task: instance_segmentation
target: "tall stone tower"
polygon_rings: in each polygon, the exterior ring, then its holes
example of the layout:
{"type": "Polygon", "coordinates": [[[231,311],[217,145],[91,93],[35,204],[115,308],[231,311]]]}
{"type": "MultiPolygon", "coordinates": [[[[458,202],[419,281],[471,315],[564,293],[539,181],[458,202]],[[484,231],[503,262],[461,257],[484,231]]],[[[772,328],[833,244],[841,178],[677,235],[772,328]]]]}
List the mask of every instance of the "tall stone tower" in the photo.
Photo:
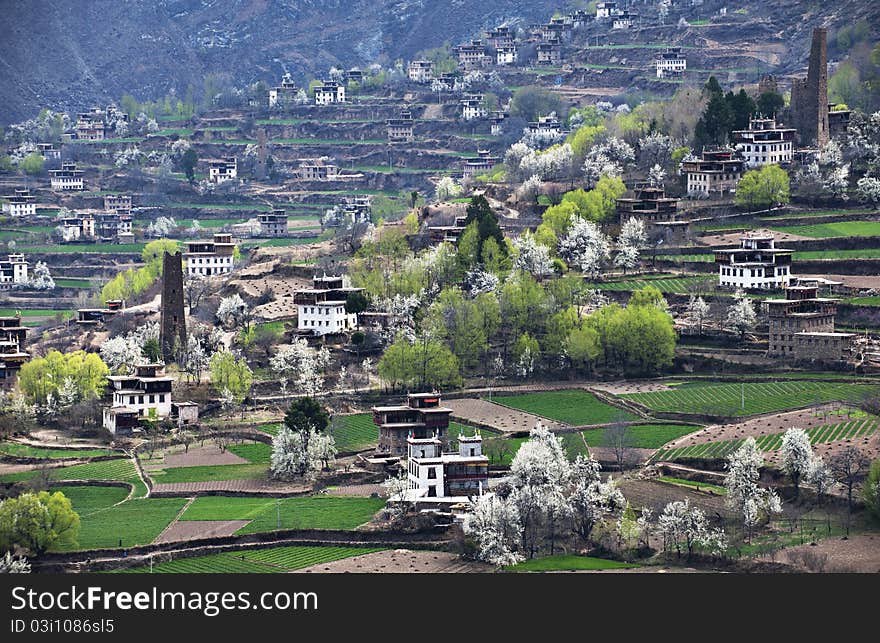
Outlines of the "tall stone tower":
{"type": "Polygon", "coordinates": [[[827,77],[827,32],[825,28],[817,28],[813,30],[808,72],[806,79],[795,79],[792,84],[791,101],[791,126],[797,129],[800,144],[821,147],[829,141],[830,137],[828,116],[827,77]]]}
{"type": "Polygon", "coordinates": [[[257,131],[257,157],[254,168],[254,172],[257,179],[264,180],[268,174],[267,161],[267,139],[265,129],[262,128],[257,131]]]}
{"type": "Polygon", "coordinates": [[[160,336],[163,358],[167,364],[175,360],[175,344],[178,340],[181,346],[186,346],[186,329],[184,309],[183,275],[182,254],[178,252],[171,254],[166,252],[163,257],[163,277],[161,307],[160,336]]]}

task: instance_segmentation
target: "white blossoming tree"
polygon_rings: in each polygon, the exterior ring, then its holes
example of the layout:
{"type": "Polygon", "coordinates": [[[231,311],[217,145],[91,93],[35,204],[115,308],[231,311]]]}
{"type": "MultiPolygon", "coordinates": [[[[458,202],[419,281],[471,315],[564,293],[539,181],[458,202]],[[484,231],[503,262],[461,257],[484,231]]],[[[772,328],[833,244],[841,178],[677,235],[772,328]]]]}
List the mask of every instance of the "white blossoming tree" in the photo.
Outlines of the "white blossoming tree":
{"type": "Polygon", "coordinates": [[[667,504],[658,518],[658,530],[664,541],[664,548],[668,551],[674,547],[679,558],[682,553],[682,548],[686,549],[689,559],[692,555],[696,546],[704,547],[716,555],[722,554],[726,548],[727,542],[723,529],[712,529],[708,520],[702,510],[689,504],[689,498],[682,501],[674,501],[667,504]]]}
{"type": "Polygon", "coordinates": [[[687,314],[691,321],[697,325],[698,334],[702,335],[703,326],[710,313],[710,307],[701,296],[697,296],[691,295],[687,309],[687,314]]]}
{"type": "Polygon", "coordinates": [[[513,268],[529,273],[536,277],[545,277],[553,274],[553,266],[548,247],[538,243],[530,232],[525,232],[513,241],[515,252],[513,268]]]}
{"type": "Polygon", "coordinates": [[[228,328],[245,328],[249,326],[252,315],[250,307],[237,292],[230,296],[222,298],[215,315],[222,325],[228,328]]]}
{"type": "Polygon", "coordinates": [[[795,496],[799,496],[800,483],[809,475],[811,464],[813,460],[813,453],[809,436],[802,428],[790,427],[783,435],[780,452],[781,452],[783,468],[790,478],[795,489],[795,496]]]}
{"type": "Polygon", "coordinates": [[[445,176],[438,181],[436,188],[436,200],[442,202],[460,196],[463,190],[462,186],[451,177],[445,176]]]}
{"type": "Polygon", "coordinates": [[[740,334],[740,339],[744,340],[746,334],[754,329],[757,324],[757,315],[751,302],[742,291],[738,291],[734,295],[735,301],[728,309],[726,319],[726,326],[732,330],[740,334]]]}
{"type": "Polygon", "coordinates": [[[472,506],[471,511],[465,518],[463,526],[465,534],[474,538],[478,545],[477,558],[498,568],[518,563],[524,558],[518,550],[520,543],[522,527],[517,506],[510,498],[501,498],[494,494],[481,496],[472,506]]]}
{"type": "Polygon", "coordinates": [[[177,224],[174,218],[172,217],[159,216],[156,220],[150,223],[145,230],[145,235],[153,237],[162,238],[170,236],[177,228],[177,224]]]}
{"type": "Polygon", "coordinates": [[[762,516],[768,517],[772,514],[781,512],[781,502],[776,492],[759,486],[760,468],[763,464],[763,459],[753,437],[748,437],[741,446],[727,457],[724,486],[727,491],[726,504],[740,515],[748,538],[759,523],[762,516]]]}
{"type": "Polygon", "coordinates": [[[608,238],[595,223],[580,217],[575,217],[566,236],[560,241],[558,250],[560,255],[572,266],[576,267],[588,277],[595,278],[600,274],[604,264],[608,259],[610,251],[610,242],[608,238]]]}
{"type": "Polygon", "coordinates": [[[55,282],[46,263],[42,261],[38,261],[32,271],[27,283],[28,288],[39,290],[51,290],[55,288],[55,282]]]}

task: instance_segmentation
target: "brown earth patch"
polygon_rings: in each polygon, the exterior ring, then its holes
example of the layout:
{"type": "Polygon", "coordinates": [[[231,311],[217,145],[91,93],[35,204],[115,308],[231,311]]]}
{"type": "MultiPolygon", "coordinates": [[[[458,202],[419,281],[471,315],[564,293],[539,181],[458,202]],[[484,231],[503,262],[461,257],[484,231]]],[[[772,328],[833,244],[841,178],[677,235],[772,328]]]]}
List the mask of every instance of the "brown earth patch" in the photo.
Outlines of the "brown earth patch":
{"type": "Polygon", "coordinates": [[[636,393],[662,391],[670,390],[670,386],[666,382],[650,381],[620,381],[595,384],[591,388],[609,393],[614,395],[618,395],[636,393]]]}
{"type": "Polygon", "coordinates": [[[325,490],[326,495],[339,496],[369,497],[374,493],[384,497],[388,491],[380,484],[359,484],[357,485],[347,485],[325,490]]]}
{"type": "MultiPolygon", "coordinates": [[[[697,237],[696,241],[698,244],[710,246],[739,246],[742,232],[734,232],[732,233],[708,234],[697,237]]],[[[795,234],[772,231],[766,228],[760,228],[756,232],[772,233],[779,247],[784,247],[785,241],[792,241],[811,240],[810,237],[795,234]]]]}
{"type": "Polygon", "coordinates": [[[700,492],[680,486],[666,484],[656,481],[640,479],[624,479],[619,483],[619,488],[626,498],[636,508],[647,507],[654,509],[656,515],[670,502],[688,499],[691,505],[699,507],[710,517],[715,517],[717,513],[724,517],[730,514],[723,497],[700,492]]]}
{"type": "Polygon", "coordinates": [[[444,401],[444,405],[453,409],[452,417],[464,422],[485,425],[505,433],[530,431],[539,421],[552,431],[567,428],[567,425],[540,417],[536,415],[513,409],[481,399],[473,398],[464,398],[444,401]]]}
{"type": "Polygon", "coordinates": [[[779,554],[780,560],[791,563],[799,569],[807,569],[797,555],[800,552],[809,552],[827,557],[824,571],[833,572],[880,573],[880,534],[873,533],[852,536],[847,539],[837,538],[822,539],[815,545],[805,545],[783,549],[779,554]]]}
{"type": "Polygon", "coordinates": [[[228,450],[222,451],[215,444],[197,447],[190,447],[187,452],[182,451],[174,453],[166,452],[163,464],[149,462],[144,466],[148,470],[183,467],[240,464],[248,464],[247,460],[228,450]]]}
{"type": "Polygon", "coordinates": [[[153,486],[152,493],[157,494],[168,494],[183,495],[201,492],[222,491],[252,493],[306,493],[312,488],[307,485],[289,485],[266,480],[227,480],[225,481],[210,481],[175,483],[160,483],[153,486]]]}
{"type": "Polygon", "coordinates": [[[172,524],[154,540],[154,544],[184,541],[205,538],[232,536],[235,532],[249,524],[250,520],[231,520],[221,521],[179,521],[172,524]]]}
{"type": "Polygon", "coordinates": [[[291,572],[295,573],[476,573],[493,571],[490,566],[462,559],[458,555],[447,552],[398,549],[367,554],[332,562],[319,564],[291,572]]]}

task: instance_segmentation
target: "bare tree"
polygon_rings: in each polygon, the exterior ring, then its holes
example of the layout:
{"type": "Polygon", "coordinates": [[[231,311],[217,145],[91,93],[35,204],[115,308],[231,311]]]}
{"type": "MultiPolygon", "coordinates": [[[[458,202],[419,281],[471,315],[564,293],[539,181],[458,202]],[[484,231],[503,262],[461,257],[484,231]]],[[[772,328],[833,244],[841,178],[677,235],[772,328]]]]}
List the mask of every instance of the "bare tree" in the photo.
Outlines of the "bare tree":
{"type": "Polygon", "coordinates": [[[829,459],[829,467],[833,476],[838,483],[847,490],[847,519],[846,523],[847,535],[849,535],[853,501],[853,489],[863,476],[863,472],[867,469],[870,463],[866,455],[857,448],[849,445],[829,459]]]}
{"type": "Polygon", "coordinates": [[[634,460],[634,453],[632,450],[635,445],[635,437],[626,424],[619,421],[613,424],[604,430],[602,438],[602,445],[612,451],[618,470],[622,472],[627,465],[634,460]]]}
{"type": "Polygon", "coordinates": [[[208,295],[211,290],[210,282],[206,279],[191,275],[188,275],[184,283],[184,293],[185,301],[191,314],[196,311],[204,298],[208,295]]]}

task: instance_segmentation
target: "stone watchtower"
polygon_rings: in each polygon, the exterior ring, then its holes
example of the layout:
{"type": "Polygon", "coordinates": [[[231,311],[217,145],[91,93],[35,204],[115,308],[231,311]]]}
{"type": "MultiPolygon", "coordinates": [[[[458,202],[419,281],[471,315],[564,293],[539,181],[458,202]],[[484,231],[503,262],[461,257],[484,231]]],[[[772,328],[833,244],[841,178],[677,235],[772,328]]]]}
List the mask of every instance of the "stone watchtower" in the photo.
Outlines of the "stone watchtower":
{"type": "Polygon", "coordinates": [[[175,360],[175,344],[177,339],[181,347],[186,345],[186,328],[184,312],[183,274],[182,255],[178,252],[171,254],[166,252],[163,257],[163,275],[161,307],[160,337],[163,359],[167,363],[175,360]]]}
{"type": "Polygon", "coordinates": [[[830,140],[827,88],[828,81],[827,72],[827,32],[825,28],[817,28],[813,30],[808,72],[806,79],[793,79],[791,95],[791,126],[797,129],[800,145],[805,146],[816,146],[820,148],[830,140]]]}

